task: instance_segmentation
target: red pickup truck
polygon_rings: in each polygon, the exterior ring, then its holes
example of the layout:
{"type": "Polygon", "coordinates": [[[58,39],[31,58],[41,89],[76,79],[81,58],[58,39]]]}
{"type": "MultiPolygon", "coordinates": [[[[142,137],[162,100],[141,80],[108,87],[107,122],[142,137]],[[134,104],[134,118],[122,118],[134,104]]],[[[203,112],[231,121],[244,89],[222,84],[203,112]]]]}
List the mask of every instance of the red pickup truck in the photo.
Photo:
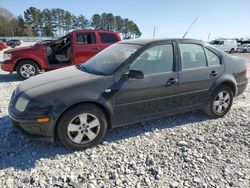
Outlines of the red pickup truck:
{"type": "Polygon", "coordinates": [[[3,57],[4,61],[1,66],[2,70],[10,72],[16,71],[22,79],[26,79],[33,76],[37,74],[42,70],[46,71],[72,65],[80,64],[85,62],[93,56],[105,48],[116,42],[121,40],[119,33],[115,32],[102,31],[88,30],[80,30],[78,31],[74,31],[65,36],[53,41],[49,42],[45,41],[39,42],[32,46],[13,49],[4,52],[3,57]]]}

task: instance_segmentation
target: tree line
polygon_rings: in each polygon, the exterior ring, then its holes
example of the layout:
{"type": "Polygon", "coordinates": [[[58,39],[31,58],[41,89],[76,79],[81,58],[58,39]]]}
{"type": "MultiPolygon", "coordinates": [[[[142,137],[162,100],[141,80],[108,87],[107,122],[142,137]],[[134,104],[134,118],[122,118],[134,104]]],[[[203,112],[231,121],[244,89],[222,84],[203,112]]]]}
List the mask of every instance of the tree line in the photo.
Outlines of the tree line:
{"type": "Polygon", "coordinates": [[[24,11],[24,15],[21,15],[16,18],[12,13],[5,9],[0,8],[0,35],[3,36],[62,36],[68,33],[73,30],[84,29],[91,29],[113,31],[117,31],[122,34],[124,38],[136,38],[140,37],[142,33],[137,25],[133,21],[126,18],[125,19],[120,16],[116,16],[111,13],[94,14],[89,20],[82,14],[77,16],[68,11],[59,8],[49,9],[45,9],[41,10],[34,7],[31,7],[24,11]]]}

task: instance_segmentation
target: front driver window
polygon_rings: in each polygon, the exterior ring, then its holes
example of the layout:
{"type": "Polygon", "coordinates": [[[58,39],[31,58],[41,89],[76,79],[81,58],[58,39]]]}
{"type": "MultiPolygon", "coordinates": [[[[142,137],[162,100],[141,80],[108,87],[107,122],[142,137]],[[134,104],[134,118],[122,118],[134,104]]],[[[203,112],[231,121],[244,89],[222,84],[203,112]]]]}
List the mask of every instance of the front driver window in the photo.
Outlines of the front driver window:
{"type": "Polygon", "coordinates": [[[162,45],[153,47],[146,50],[140,55],[130,67],[130,70],[138,70],[143,72],[145,76],[150,75],[158,74],[162,73],[171,72],[173,71],[173,48],[172,44],[168,44],[166,45],[162,45]]]}

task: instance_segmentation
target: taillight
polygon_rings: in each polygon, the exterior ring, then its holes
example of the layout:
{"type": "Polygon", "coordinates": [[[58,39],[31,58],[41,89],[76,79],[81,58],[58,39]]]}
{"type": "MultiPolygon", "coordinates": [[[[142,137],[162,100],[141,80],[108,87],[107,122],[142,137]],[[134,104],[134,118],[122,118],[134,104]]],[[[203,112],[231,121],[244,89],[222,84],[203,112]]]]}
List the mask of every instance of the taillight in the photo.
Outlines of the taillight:
{"type": "Polygon", "coordinates": [[[245,70],[244,71],[246,79],[248,76],[248,70],[246,64],[245,65],[245,70]]]}

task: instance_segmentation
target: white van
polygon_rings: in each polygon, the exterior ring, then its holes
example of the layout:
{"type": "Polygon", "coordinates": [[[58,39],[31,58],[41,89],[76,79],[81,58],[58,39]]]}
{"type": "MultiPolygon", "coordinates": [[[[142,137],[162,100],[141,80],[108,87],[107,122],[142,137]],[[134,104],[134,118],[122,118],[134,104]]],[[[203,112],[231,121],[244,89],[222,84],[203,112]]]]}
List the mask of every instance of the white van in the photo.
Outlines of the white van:
{"type": "Polygon", "coordinates": [[[218,39],[211,41],[210,44],[226,52],[232,53],[237,51],[237,41],[233,39],[218,39]]]}

